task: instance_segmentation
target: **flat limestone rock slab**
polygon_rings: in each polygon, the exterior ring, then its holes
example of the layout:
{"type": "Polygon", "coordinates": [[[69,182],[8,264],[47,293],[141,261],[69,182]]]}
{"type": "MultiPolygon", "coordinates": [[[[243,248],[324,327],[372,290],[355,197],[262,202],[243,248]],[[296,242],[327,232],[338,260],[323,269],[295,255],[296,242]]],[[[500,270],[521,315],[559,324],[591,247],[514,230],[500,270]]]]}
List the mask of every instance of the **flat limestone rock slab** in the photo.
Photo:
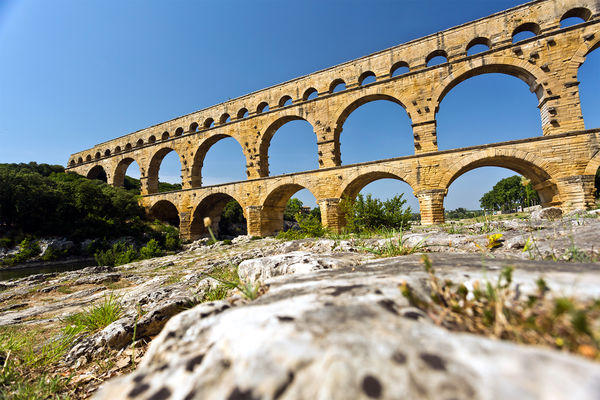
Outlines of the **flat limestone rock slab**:
{"type": "MultiPolygon", "coordinates": [[[[138,369],[134,373],[107,383],[95,399],[150,399],[163,398],[196,399],[554,399],[600,399],[600,365],[576,356],[536,347],[528,347],[468,334],[453,333],[435,325],[425,316],[410,306],[397,287],[404,281],[422,292],[427,289],[426,276],[418,255],[376,260],[363,264],[300,274],[275,276],[266,280],[270,291],[253,302],[234,306],[225,301],[201,304],[172,318],[151,345],[138,369]]],[[[568,288],[581,296],[597,296],[600,285],[600,268],[594,264],[572,264],[534,261],[487,259],[477,255],[436,254],[431,257],[438,276],[459,281],[495,279],[503,267],[509,264],[515,268],[514,281],[526,287],[542,275],[551,288],[561,294],[568,288]]]]}

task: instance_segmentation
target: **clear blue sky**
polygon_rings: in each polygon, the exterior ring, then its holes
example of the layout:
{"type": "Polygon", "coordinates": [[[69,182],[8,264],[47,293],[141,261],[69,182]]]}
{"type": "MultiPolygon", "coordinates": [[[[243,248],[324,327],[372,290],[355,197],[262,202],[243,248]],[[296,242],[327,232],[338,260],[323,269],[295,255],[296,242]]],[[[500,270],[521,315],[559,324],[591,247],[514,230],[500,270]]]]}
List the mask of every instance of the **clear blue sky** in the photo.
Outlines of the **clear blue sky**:
{"type": "MultiPolygon", "coordinates": [[[[522,2],[514,0],[328,1],[319,0],[289,1],[166,1],[100,0],[94,1],[0,0],[0,162],[40,162],[65,164],[70,154],[95,144],[272,85],[500,11],[522,2]]],[[[541,130],[536,98],[524,83],[513,77],[491,74],[470,79],[453,89],[442,103],[438,115],[439,149],[445,149],[540,135],[541,130]]],[[[341,138],[343,164],[413,154],[411,125],[405,111],[394,103],[374,102],[357,109],[346,122],[341,138]],[[361,137],[367,131],[371,136],[367,147],[361,137]]],[[[274,137],[269,153],[272,174],[316,168],[316,141],[309,124],[297,120],[282,127],[274,137]]],[[[447,210],[458,207],[479,208],[479,197],[501,178],[515,173],[498,168],[483,168],[465,174],[451,185],[445,204],[447,210]]],[[[245,179],[242,149],[232,138],[217,143],[208,153],[203,172],[205,184],[245,179]]],[[[600,51],[591,54],[580,73],[582,99],[587,127],[600,127],[600,51]]],[[[385,198],[402,191],[414,209],[419,207],[408,185],[398,181],[381,180],[362,190],[385,198]]],[[[180,181],[177,157],[171,153],[161,167],[161,180],[180,181]]],[[[315,205],[310,193],[298,193],[307,204],[315,205]]],[[[135,177],[135,163],[127,172],[135,177]]]]}

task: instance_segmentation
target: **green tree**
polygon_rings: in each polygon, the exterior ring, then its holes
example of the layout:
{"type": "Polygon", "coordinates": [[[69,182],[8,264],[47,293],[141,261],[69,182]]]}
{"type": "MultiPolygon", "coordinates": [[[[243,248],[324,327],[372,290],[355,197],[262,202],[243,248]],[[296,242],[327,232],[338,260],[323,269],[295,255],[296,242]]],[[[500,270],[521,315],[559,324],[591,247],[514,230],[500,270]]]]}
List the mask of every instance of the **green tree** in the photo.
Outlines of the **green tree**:
{"type": "Polygon", "coordinates": [[[368,193],[366,197],[360,194],[353,200],[346,198],[342,200],[341,204],[342,210],[346,219],[346,230],[357,233],[363,231],[382,229],[407,229],[410,225],[412,214],[410,207],[405,207],[406,202],[401,194],[382,202],[381,200],[374,198],[368,193]]]}
{"type": "Polygon", "coordinates": [[[515,175],[501,180],[488,192],[483,195],[480,200],[480,204],[483,209],[492,210],[513,211],[519,206],[525,207],[540,203],[537,192],[533,188],[530,181],[519,176],[515,175]]]}
{"type": "Polygon", "coordinates": [[[296,220],[295,216],[299,213],[302,213],[303,202],[300,200],[296,198],[292,198],[287,201],[286,207],[284,211],[284,220],[290,221],[294,221],[296,220]]]}

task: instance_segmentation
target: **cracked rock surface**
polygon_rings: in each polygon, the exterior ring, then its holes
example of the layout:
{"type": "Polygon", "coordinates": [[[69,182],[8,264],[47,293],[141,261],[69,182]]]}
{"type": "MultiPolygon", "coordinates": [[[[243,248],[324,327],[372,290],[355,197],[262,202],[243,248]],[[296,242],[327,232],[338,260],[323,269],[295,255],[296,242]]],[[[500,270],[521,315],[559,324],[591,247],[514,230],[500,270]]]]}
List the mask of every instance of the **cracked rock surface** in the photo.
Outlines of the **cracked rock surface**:
{"type": "MultiPolygon", "coordinates": [[[[421,312],[412,308],[401,294],[398,286],[404,282],[427,294],[426,275],[417,255],[367,262],[363,264],[300,274],[284,275],[266,280],[270,291],[253,302],[236,306],[224,301],[199,305],[172,318],[151,345],[138,370],[130,375],[107,384],[96,399],[148,399],[163,398],[208,399],[431,399],[596,399],[600,396],[600,365],[580,358],[555,351],[518,345],[468,334],[452,333],[435,325],[421,312]]],[[[524,292],[533,291],[536,279],[543,275],[551,289],[576,291],[580,296],[598,297],[600,290],[599,267],[594,264],[568,264],[513,260],[515,282],[521,284],[524,292]]],[[[461,282],[495,278],[507,261],[493,259],[484,261],[480,256],[434,254],[432,259],[439,276],[461,282]]],[[[273,265],[272,259],[264,259],[265,265],[273,265]]],[[[282,269],[280,262],[273,269],[282,269]]]]}

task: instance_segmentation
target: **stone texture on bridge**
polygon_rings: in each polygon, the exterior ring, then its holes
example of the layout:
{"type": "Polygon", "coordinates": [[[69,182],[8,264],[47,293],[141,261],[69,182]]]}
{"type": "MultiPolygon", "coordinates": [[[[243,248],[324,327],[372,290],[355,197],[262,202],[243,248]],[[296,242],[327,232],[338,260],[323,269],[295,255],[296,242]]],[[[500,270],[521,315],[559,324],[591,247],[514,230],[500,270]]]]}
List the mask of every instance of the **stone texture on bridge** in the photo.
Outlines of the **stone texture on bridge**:
{"type": "Polygon", "coordinates": [[[538,0],[438,33],[231,100],[100,144],[70,156],[67,170],[91,177],[104,170],[111,185],[122,185],[127,167],[135,160],[140,167],[143,203],[155,216],[179,221],[183,238],[194,238],[204,234],[201,219],[211,215],[215,224],[225,203],[233,197],[244,208],[249,234],[263,236],[281,230],[284,204],[298,189],[307,188],[312,192],[321,208],[323,223],[334,230],[344,225],[338,206],[341,196],[354,196],[367,184],[380,178],[394,178],[408,182],[419,200],[422,224],[443,223],[444,215],[443,200],[452,181],[469,170],[483,166],[507,167],[532,180],[541,197],[543,205],[556,205],[568,210],[590,206],[593,201],[594,175],[600,163],[599,130],[585,130],[580,104],[577,75],[586,55],[600,46],[600,0],[538,0]],[[438,152],[435,115],[444,96],[461,81],[486,73],[505,73],[524,80],[539,100],[541,135],[528,139],[438,152]],[[412,121],[415,155],[341,167],[340,134],[345,120],[354,109],[368,102],[381,99],[390,100],[404,107],[412,121]],[[313,126],[318,146],[319,170],[269,177],[268,148],[273,135],[284,123],[299,119],[306,120],[313,126]],[[248,181],[203,187],[201,173],[204,158],[211,146],[225,137],[232,137],[240,143],[244,151],[248,181]],[[158,172],[162,159],[173,150],[180,157],[183,191],[158,193],[158,172]],[[583,22],[561,29],[560,22],[567,17],[580,17],[583,22]],[[476,44],[488,45],[488,51],[468,56],[467,51],[476,44]],[[513,43],[513,36],[524,31],[530,31],[534,37],[513,43]],[[447,62],[427,67],[428,61],[439,54],[447,58],[447,62]],[[399,76],[393,74],[399,67],[409,67],[409,72],[399,76]],[[375,76],[375,83],[362,84],[367,76],[375,76]],[[333,92],[338,83],[345,83],[345,90],[333,92]]]}

